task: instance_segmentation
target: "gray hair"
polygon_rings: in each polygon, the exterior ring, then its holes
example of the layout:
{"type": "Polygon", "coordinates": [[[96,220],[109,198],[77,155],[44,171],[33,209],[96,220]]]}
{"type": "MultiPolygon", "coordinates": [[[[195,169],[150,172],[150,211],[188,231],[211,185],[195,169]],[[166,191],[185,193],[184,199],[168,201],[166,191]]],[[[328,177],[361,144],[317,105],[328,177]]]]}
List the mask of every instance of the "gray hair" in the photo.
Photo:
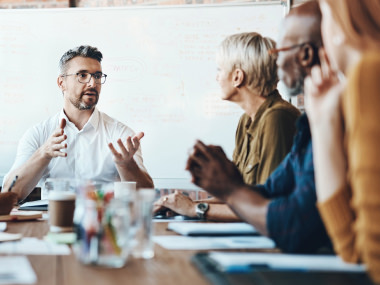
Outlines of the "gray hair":
{"type": "Polygon", "coordinates": [[[65,73],[67,69],[67,63],[72,59],[76,57],[82,57],[91,58],[96,60],[100,63],[103,57],[102,53],[95,47],[94,47],[87,45],[81,45],[83,46],[76,47],[67,51],[68,52],[64,53],[59,62],[59,69],[61,74],[65,73]]]}
{"type": "Polygon", "coordinates": [[[258,91],[263,96],[267,96],[274,90],[277,88],[278,79],[276,62],[277,58],[277,54],[270,55],[268,51],[276,47],[275,41],[267,37],[263,37],[259,33],[252,32],[248,33],[242,33],[229,36],[221,43],[217,56],[217,61],[230,72],[237,68],[243,70],[245,77],[245,84],[249,89],[258,91]]]}

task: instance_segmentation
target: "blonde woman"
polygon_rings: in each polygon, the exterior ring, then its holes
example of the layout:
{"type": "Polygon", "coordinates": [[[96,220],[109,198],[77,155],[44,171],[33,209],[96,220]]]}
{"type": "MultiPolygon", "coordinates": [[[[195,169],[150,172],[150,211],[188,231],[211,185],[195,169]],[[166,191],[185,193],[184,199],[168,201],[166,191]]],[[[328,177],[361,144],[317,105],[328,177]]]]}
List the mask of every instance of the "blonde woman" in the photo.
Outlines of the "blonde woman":
{"type": "MultiPolygon", "coordinates": [[[[235,149],[233,155],[233,161],[242,175],[245,183],[252,185],[264,183],[273,170],[278,166],[290,149],[296,129],[295,122],[300,113],[295,107],[282,99],[277,89],[278,78],[277,74],[276,55],[267,52],[275,47],[275,42],[271,39],[264,37],[257,33],[252,32],[232,35],[226,38],[221,44],[217,54],[217,60],[218,70],[216,79],[221,88],[221,98],[238,104],[244,111],[237,128],[235,149]]],[[[203,211],[207,211],[207,219],[226,221],[239,220],[229,207],[214,200],[209,200],[199,203],[180,193],[176,193],[162,198],[156,202],[156,212],[165,207],[177,213],[192,217],[199,215],[203,211]],[[197,209],[201,206],[208,209],[197,209]]]]}
{"type": "Polygon", "coordinates": [[[373,280],[380,285],[380,123],[380,0],[320,0],[322,15],[322,32],[325,49],[320,51],[321,67],[314,67],[306,85],[307,100],[306,105],[311,125],[318,201],[319,210],[337,253],[347,262],[366,263],[373,280]],[[345,79],[338,74],[345,74],[345,79]]]}

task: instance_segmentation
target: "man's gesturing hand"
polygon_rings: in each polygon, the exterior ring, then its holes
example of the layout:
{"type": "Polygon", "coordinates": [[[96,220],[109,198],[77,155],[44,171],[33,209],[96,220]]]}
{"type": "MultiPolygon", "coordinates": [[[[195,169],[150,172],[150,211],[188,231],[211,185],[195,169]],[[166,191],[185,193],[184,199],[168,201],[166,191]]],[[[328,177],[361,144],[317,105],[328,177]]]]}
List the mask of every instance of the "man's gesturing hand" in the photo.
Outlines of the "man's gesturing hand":
{"type": "Polygon", "coordinates": [[[124,168],[127,168],[129,163],[134,160],[133,159],[134,154],[136,153],[140,146],[140,141],[144,135],[144,133],[140,132],[132,138],[129,135],[126,140],[126,141],[125,145],[120,138],[117,142],[119,146],[121,152],[118,152],[114,147],[112,143],[109,143],[108,145],[111,151],[114,156],[114,160],[117,165],[124,168]]]}
{"type": "Polygon", "coordinates": [[[67,138],[67,137],[64,133],[64,129],[66,125],[66,120],[62,119],[59,126],[48,139],[42,146],[41,149],[45,158],[50,159],[54,158],[55,157],[66,157],[67,153],[63,152],[62,150],[67,148],[67,144],[64,142],[67,138]]]}

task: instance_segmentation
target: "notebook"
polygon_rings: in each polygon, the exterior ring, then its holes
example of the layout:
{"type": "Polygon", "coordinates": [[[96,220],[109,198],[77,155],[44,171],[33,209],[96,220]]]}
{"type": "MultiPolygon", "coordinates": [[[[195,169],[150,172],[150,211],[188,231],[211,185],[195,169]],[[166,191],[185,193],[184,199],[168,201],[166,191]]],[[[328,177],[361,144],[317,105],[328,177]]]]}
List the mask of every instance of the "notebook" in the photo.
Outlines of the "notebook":
{"type": "Polygon", "coordinates": [[[13,209],[9,215],[1,215],[0,217],[0,221],[13,221],[32,220],[42,218],[42,212],[38,211],[25,211],[17,210],[13,209]]]}

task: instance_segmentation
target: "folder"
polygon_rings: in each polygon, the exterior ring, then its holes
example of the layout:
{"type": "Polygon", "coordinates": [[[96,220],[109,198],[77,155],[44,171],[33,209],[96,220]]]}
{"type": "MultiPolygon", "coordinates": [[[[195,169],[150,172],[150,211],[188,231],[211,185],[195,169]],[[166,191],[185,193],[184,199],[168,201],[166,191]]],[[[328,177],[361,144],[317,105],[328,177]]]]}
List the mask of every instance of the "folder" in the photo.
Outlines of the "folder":
{"type": "MultiPolygon", "coordinates": [[[[293,285],[323,285],[327,284],[342,285],[373,285],[373,283],[364,271],[364,268],[360,268],[360,270],[351,272],[349,271],[321,271],[317,270],[309,271],[301,271],[295,268],[295,270],[288,270],[274,269],[269,266],[264,266],[263,262],[256,264],[258,266],[251,266],[250,270],[233,271],[223,270],[215,259],[210,257],[210,253],[201,252],[194,255],[191,260],[194,265],[204,276],[211,284],[220,285],[244,285],[248,284],[263,285],[282,285],[286,284],[293,285]]],[[[271,253],[267,253],[267,255],[274,255],[271,253]]]]}

